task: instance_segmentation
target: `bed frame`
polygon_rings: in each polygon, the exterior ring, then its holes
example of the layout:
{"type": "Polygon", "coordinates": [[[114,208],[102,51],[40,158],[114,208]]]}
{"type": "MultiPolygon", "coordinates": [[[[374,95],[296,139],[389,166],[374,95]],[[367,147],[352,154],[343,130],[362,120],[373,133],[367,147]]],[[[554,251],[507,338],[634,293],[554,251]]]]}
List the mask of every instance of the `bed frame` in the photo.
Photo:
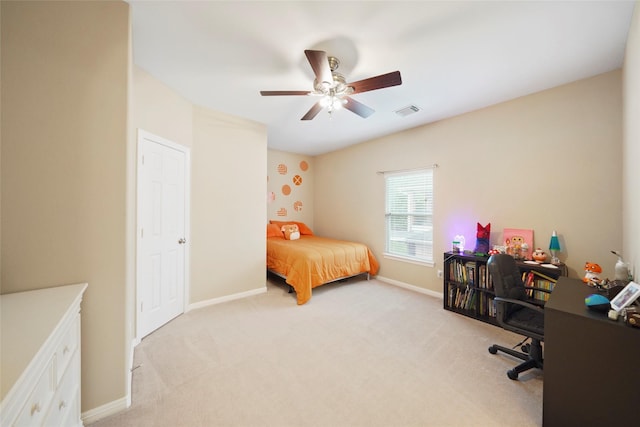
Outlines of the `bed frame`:
{"type": "MultiPolygon", "coordinates": [[[[334,279],[330,281],[323,283],[319,286],[324,286],[324,285],[340,281],[366,274],[368,280],[370,280],[370,272],[363,272],[354,275],[346,276],[334,279]]],[[[267,272],[268,272],[281,278],[286,281],[287,277],[286,276],[275,271],[267,268],[267,272]]],[[[295,291],[293,287],[285,282],[288,287],[288,293],[292,293],[295,291]]]]}

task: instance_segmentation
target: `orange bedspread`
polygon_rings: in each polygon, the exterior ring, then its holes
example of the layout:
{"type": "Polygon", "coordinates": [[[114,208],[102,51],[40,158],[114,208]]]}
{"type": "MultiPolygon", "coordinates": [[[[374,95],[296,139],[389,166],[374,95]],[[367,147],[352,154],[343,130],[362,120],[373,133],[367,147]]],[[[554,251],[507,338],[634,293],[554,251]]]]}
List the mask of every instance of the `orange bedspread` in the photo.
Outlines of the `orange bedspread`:
{"type": "Polygon", "coordinates": [[[373,254],[365,244],[338,240],[320,237],[313,235],[302,235],[299,240],[287,240],[277,237],[267,237],[267,268],[285,277],[287,283],[295,289],[298,304],[304,304],[311,298],[312,288],[319,286],[337,279],[367,272],[372,275],[377,275],[379,265],[373,254]]]}

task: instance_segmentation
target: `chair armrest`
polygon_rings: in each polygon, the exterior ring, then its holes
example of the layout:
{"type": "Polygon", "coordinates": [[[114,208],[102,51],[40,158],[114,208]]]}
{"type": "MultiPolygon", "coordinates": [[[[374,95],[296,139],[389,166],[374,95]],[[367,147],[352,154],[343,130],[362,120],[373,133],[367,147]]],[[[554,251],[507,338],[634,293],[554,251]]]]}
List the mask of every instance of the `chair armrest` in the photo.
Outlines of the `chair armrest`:
{"type": "Polygon", "coordinates": [[[544,288],[535,287],[529,286],[525,286],[525,290],[533,290],[542,292],[550,294],[552,291],[548,289],[544,288]]]}
{"type": "Polygon", "coordinates": [[[533,304],[528,302],[516,299],[507,298],[499,297],[494,297],[495,300],[514,304],[529,308],[533,310],[537,311],[541,313],[544,313],[544,309],[539,306],[533,304]]]}
{"type": "MultiPolygon", "coordinates": [[[[528,291],[535,291],[542,292],[547,294],[551,294],[552,292],[551,290],[544,288],[537,287],[531,286],[525,286],[525,290],[528,291]]],[[[529,302],[535,305],[540,307],[544,307],[545,303],[545,301],[534,298],[529,298],[529,302]]]]}

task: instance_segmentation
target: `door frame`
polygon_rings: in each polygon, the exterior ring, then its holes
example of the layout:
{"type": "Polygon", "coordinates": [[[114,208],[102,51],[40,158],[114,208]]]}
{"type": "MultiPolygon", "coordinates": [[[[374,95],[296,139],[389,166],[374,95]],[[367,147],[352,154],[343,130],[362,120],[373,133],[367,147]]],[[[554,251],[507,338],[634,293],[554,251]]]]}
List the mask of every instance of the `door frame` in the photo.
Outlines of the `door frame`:
{"type": "Polygon", "coordinates": [[[185,189],[185,205],[184,220],[186,244],[184,246],[184,297],[182,311],[186,313],[189,302],[190,288],[190,213],[191,171],[190,148],[176,143],[151,133],[142,129],[138,128],[137,132],[136,195],[136,280],[135,331],[136,335],[135,342],[136,346],[141,340],[141,330],[140,319],[141,305],[142,301],[140,299],[142,292],[140,288],[142,281],[140,276],[141,272],[140,263],[142,259],[141,249],[142,221],[142,189],[141,168],[139,167],[142,163],[142,154],[141,145],[143,140],[147,140],[157,144],[165,146],[183,153],[185,157],[185,179],[184,183],[185,189]]]}

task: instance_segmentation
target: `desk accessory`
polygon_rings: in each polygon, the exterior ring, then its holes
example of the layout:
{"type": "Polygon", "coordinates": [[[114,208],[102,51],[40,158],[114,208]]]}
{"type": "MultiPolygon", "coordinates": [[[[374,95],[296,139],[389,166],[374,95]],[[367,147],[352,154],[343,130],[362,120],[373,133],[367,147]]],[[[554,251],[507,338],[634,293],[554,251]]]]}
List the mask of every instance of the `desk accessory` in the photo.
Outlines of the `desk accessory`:
{"type": "Polygon", "coordinates": [[[632,312],[634,313],[627,313],[625,317],[625,321],[627,325],[638,328],[640,328],[640,313],[636,312],[632,312]]]}
{"type": "Polygon", "coordinates": [[[487,225],[483,227],[480,223],[477,223],[476,244],[474,251],[475,253],[479,253],[488,254],[490,247],[490,236],[491,224],[487,222],[487,225]]]}
{"type": "Polygon", "coordinates": [[[602,269],[599,264],[590,262],[586,262],[584,268],[585,272],[585,276],[583,277],[583,281],[593,287],[596,283],[600,283],[600,279],[599,274],[602,273],[602,269]]]}
{"type": "Polygon", "coordinates": [[[551,237],[549,246],[549,250],[550,250],[552,255],[551,262],[553,264],[559,264],[560,262],[559,258],[558,258],[557,254],[560,250],[560,245],[558,237],[556,231],[554,230],[551,237]]]}
{"type": "Polygon", "coordinates": [[[540,248],[537,248],[532,254],[532,256],[533,260],[540,263],[544,263],[546,260],[547,256],[545,252],[540,248]]]}
{"type": "Polygon", "coordinates": [[[640,295],[640,285],[634,282],[629,282],[621,292],[620,291],[612,301],[611,299],[611,307],[618,312],[619,312],[626,307],[636,300],[640,295]]]}
{"type": "Polygon", "coordinates": [[[626,281],[630,280],[629,273],[628,265],[623,259],[620,253],[612,250],[611,252],[618,257],[618,259],[615,265],[615,280],[626,281]]]}
{"type": "Polygon", "coordinates": [[[590,294],[585,299],[585,304],[589,309],[597,311],[608,312],[611,306],[609,299],[602,295],[598,294],[590,294]]]}
{"type": "MultiPolygon", "coordinates": [[[[524,259],[522,252],[522,248],[526,243],[526,248],[530,248],[533,247],[533,230],[527,229],[519,229],[505,228],[503,231],[503,238],[506,249],[506,253],[513,256],[517,260],[524,259]]],[[[528,252],[525,256],[529,256],[528,252]]]]}
{"type": "Polygon", "coordinates": [[[454,253],[458,253],[463,254],[464,252],[465,243],[465,239],[464,235],[455,235],[452,244],[452,252],[454,253]]]}

